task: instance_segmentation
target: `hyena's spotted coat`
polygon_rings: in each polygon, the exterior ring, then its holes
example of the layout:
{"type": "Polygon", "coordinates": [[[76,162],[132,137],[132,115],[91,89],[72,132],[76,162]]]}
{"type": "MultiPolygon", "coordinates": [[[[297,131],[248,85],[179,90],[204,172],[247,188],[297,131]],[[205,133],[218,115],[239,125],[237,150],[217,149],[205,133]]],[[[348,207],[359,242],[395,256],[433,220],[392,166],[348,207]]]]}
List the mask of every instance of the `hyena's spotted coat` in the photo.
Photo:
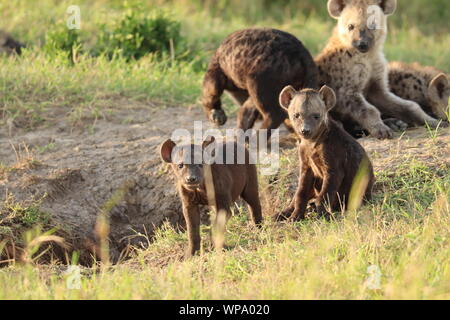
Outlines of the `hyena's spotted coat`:
{"type": "Polygon", "coordinates": [[[374,136],[381,139],[392,137],[392,130],[382,121],[381,113],[404,121],[411,125],[422,125],[426,123],[435,128],[440,122],[425,113],[417,103],[403,99],[390,92],[388,84],[388,64],[383,53],[383,49],[387,33],[387,16],[393,14],[396,8],[396,0],[328,0],[328,10],[330,15],[338,20],[338,24],[333,34],[325,48],[315,59],[319,69],[320,85],[326,84],[335,90],[337,97],[337,105],[333,113],[335,118],[344,122],[355,122],[374,136]]]}
{"type": "Polygon", "coordinates": [[[426,67],[416,63],[408,64],[400,62],[393,62],[389,64],[389,82],[392,92],[402,98],[414,101],[420,105],[427,113],[443,120],[448,120],[447,114],[449,110],[450,85],[449,76],[443,72],[433,67],[426,67]]]}
{"type": "Polygon", "coordinates": [[[317,88],[318,71],[312,56],[299,40],[293,35],[279,30],[266,28],[257,28],[238,31],[228,36],[217,50],[211,61],[204,78],[202,102],[205,112],[210,120],[218,126],[225,124],[227,118],[221,104],[221,97],[224,91],[228,91],[241,107],[238,114],[238,128],[245,130],[252,128],[258,116],[262,116],[263,120],[261,129],[269,129],[268,136],[272,129],[278,128],[288,117],[279,105],[278,100],[279,94],[286,85],[293,85],[296,89],[307,88],[317,88]]]}

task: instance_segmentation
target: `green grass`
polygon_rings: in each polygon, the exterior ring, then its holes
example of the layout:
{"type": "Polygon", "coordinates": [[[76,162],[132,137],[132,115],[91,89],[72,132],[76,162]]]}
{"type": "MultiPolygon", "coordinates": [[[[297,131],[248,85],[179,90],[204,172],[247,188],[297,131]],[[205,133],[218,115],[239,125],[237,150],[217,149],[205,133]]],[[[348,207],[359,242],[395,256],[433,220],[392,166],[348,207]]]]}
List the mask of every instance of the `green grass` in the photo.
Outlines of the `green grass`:
{"type": "MultiPolygon", "coordinates": [[[[203,248],[201,255],[187,261],[181,261],[188,237],[168,226],[159,231],[154,242],[145,250],[138,250],[134,258],[109,268],[94,267],[82,269],[81,290],[67,290],[66,277],[58,264],[35,265],[32,260],[0,269],[0,299],[322,299],[450,299],[450,235],[448,159],[442,159],[442,166],[430,167],[427,163],[408,160],[394,172],[384,171],[377,172],[377,189],[373,201],[360,210],[331,222],[313,219],[293,225],[266,223],[261,231],[248,224],[245,213],[234,217],[227,226],[226,242],[232,248],[222,253],[214,252],[208,239],[209,227],[202,227],[203,248]],[[377,265],[382,274],[380,290],[370,290],[365,285],[371,265],[377,265]]],[[[234,30],[251,26],[270,26],[290,31],[301,39],[314,55],[318,53],[330,35],[334,22],[324,11],[325,1],[282,1],[283,5],[275,5],[263,0],[143,1],[145,8],[159,7],[180,21],[192,59],[159,58],[149,55],[137,61],[128,62],[121,58],[94,57],[84,52],[73,65],[64,52],[50,54],[43,49],[47,32],[64,19],[65,11],[71,1],[40,1],[12,0],[0,2],[0,29],[6,29],[29,46],[22,57],[0,57],[0,125],[11,119],[29,129],[52,124],[52,119],[63,116],[75,123],[105,116],[120,109],[122,103],[143,102],[154,108],[177,105],[188,106],[197,103],[200,96],[202,79],[209,57],[225,36],[234,30]]],[[[390,60],[416,61],[450,71],[450,36],[448,32],[449,13],[447,0],[413,1],[400,0],[399,13],[392,18],[386,54],[390,60]]],[[[82,15],[82,38],[88,50],[95,45],[100,25],[116,18],[122,14],[122,1],[79,1],[82,15]]],[[[295,152],[282,157],[282,171],[275,185],[262,178],[261,189],[267,206],[280,210],[289,198],[288,185],[295,177],[297,163],[295,152]]],[[[35,206],[25,207],[8,207],[29,227],[46,222],[46,216],[35,206]]],[[[39,234],[40,230],[34,229],[23,238],[30,243],[33,236],[45,241],[51,234],[39,234]]],[[[0,225],[0,235],[10,236],[12,223],[0,225]]],[[[9,168],[0,164],[0,178],[9,168]]],[[[236,110],[228,99],[226,108],[236,110]]],[[[436,134],[430,130],[430,140],[435,140],[436,134]]],[[[0,237],[0,250],[5,246],[0,237]]],[[[34,246],[29,252],[37,252],[34,246]]]]}
{"type": "Polygon", "coordinates": [[[111,62],[106,57],[95,58],[84,56],[79,59],[78,64],[74,67],[67,63],[65,56],[55,57],[51,60],[43,53],[27,52],[19,59],[0,59],[0,76],[2,84],[2,95],[3,115],[7,118],[19,118],[28,123],[33,124],[45,122],[51,113],[66,113],[71,120],[78,120],[84,117],[94,117],[108,112],[107,106],[121,97],[131,100],[159,102],[169,105],[174,105],[181,102],[190,103],[195,102],[198,97],[200,85],[200,75],[193,76],[189,62],[181,62],[173,67],[170,61],[156,61],[151,57],[145,58],[133,63],[128,63],[123,59],[117,59],[111,62]]]}
{"type": "MultiPolygon", "coordinates": [[[[245,2],[251,9],[241,16],[231,16],[237,7],[236,3],[220,12],[214,2],[207,1],[206,8],[199,10],[199,1],[187,1],[182,5],[167,1],[152,1],[143,3],[144,7],[151,9],[154,2],[171,17],[181,22],[181,31],[188,44],[191,59],[173,60],[168,57],[160,59],[150,55],[138,61],[127,62],[120,58],[110,60],[104,57],[92,58],[86,53],[78,57],[76,65],[69,63],[66,53],[48,54],[43,47],[46,33],[60,26],[70,1],[11,1],[0,4],[0,10],[3,16],[0,22],[0,29],[10,30],[17,38],[26,42],[29,47],[22,58],[0,59],[0,86],[1,90],[0,121],[8,119],[20,119],[24,126],[33,126],[50,120],[51,114],[61,109],[73,122],[85,118],[95,118],[111,111],[106,108],[119,97],[145,102],[156,101],[169,105],[191,105],[197,102],[200,96],[203,73],[214,50],[227,35],[235,30],[251,26],[270,26],[290,31],[301,39],[314,55],[321,50],[330,34],[335,22],[321,10],[317,11],[317,5],[297,5],[297,10],[292,11],[280,6],[268,13],[263,8],[264,1],[245,2]]],[[[403,13],[392,20],[389,40],[386,47],[386,55],[391,60],[416,61],[446,70],[450,70],[450,34],[438,31],[448,22],[436,15],[436,20],[419,20],[419,24],[412,24],[412,19],[401,18],[407,13],[403,13]]],[[[108,24],[122,14],[121,1],[80,1],[82,20],[81,38],[87,51],[95,44],[102,24],[108,24]]],[[[225,106],[231,110],[235,109],[228,100],[225,106]]],[[[406,10],[419,6],[420,1],[414,1],[414,5],[406,10]]],[[[432,8],[438,7],[440,1],[436,0],[432,8]]]]}
{"type": "MultiPolygon", "coordinates": [[[[267,220],[261,231],[250,225],[243,209],[238,207],[240,213],[232,218],[227,227],[226,244],[231,248],[223,252],[214,252],[209,236],[209,226],[202,227],[203,247],[199,256],[183,262],[182,257],[187,244],[187,236],[167,225],[159,230],[148,249],[137,251],[134,258],[112,267],[82,268],[81,287],[78,291],[66,289],[67,277],[59,266],[14,265],[0,270],[0,283],[9,284],[1,287],[0,299],[232,299],[450,299],[450,253],[448,249],[450,244],[449,188],[448,163],[436,168],[414,160],[405,163],[394,172],[380,172],[377,176],[378,183],[373,201],[354,213],[349,213],[332,222],[312,218],[297,224],[275,224],[267,220]],[[366,287],[369,266],[376,266],[381,272],[379,290],[366,287]]],[[[264,197],[271,196],[271,207],[281,208],[284,200],[276,203],[276,199],[285,197],[283,186],[293,177],[282,175],[276,185],[269,185],[269,181],[261,180],[264,197]],[[270,188],[270,194],[264,194],[270,188]]],[[[286,165],[288,171],[296,167],[295,161],[286,165]]],[[[291,159],[295,151],[290,151],[283,160],[291,159]]]]}

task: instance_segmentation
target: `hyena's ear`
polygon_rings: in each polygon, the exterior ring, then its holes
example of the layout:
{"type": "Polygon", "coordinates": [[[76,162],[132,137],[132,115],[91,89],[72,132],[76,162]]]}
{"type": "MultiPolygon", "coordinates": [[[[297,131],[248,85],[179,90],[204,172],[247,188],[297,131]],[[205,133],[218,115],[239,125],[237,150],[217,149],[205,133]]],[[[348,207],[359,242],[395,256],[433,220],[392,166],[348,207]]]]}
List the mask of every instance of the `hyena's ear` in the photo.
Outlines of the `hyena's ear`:
{"type": "Polygon", "coordinates": [[[381,0],[380,2],[380,6],[383,11],[385,15],[391,15],[395,12],[397,5],[397,0],[381,0]]]}
{"type": "Polygon", "coordinates": [[[209,136],[203,141],[202,146],[203,150],[204,149],[215,142],[215,137],[213,136],[209,136]]]}
{"type": "Polygon", "coordinates": [[[296,91],[292,86],[288,86],[284,88],[280,94],[279,99],[280,106],[287,111],[292,100],[296,93],[296,91]]]}
{"type": "Polygon", "coordinates": [[[176,145],[170,138],[163,143],[161,145],[160,150],[161,159],[167,163],[172,163],[172,152],[176,145]]]}
{"type": "Polygon", "coordinates": [[[449,97],[445,95],[447,94],[450,89],[449,81],[447,77],[448,76],[443,73],[441,73],[435,77],[430,83],[429,85],[428,92],[430,99],[434,101],[435,102],[440,102],[447,99],[446,103],[447,102],[449,97]]]}
{"type": "Polygon", "coordinates": [[[328,0],[328,4],[327,5],[330,16],[336,19],[338,19],[340,16],[345,7],[345,0],[328,0]]]}
{"type": "Polygon", "coordinates": [[[333,89],[325,85],[320,89],[319,93],[321,97],[325,104],[327,111],[330,111],[336,104],[336,97],[335,93],[333,89]]]}
{"type": "Polygon", "coordinates": [[[206,164],[213,164],[215,160],[216,150],[216,145],[215,141],[216,141],[214,136],[208,136],[203,142],[202,146],[203,154],[203,162],[206,164]]]}

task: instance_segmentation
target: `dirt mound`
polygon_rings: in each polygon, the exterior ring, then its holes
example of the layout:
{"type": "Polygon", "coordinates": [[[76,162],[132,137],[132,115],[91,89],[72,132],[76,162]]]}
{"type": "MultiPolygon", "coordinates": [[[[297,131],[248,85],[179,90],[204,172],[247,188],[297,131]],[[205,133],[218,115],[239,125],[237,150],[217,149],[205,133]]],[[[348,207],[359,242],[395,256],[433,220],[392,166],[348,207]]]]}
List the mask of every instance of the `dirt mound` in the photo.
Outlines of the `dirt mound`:
{"type": "MultiPolygon", "coordinates": [[[[80,251],[84,260],[89,261],[91,255],[99,249],[95,226],[100,213],[108,213],[110,224],[109,242],[111,259],[115,262],[130,243],[135,246],[146,245],[156,229],[166,221],[174,225],[183,225],[180,203],[170,174],[166,174],[168,168],[161,163],[158,152],[159,143],[171,135],[174,129],[181,128],[192,130],[194,121],[206,119],[200,107],[186,108],[153,106],[133,104],[118,111],[107,119],[90,122],[81,127],[73,126],[66,122],[63,112],[52,124],[29,131],[16,127],[12,121],[5,121],[9,125],[0,129],[0,214],[0,226],[2,226],[2,216],[14,213],[17,224],[17,212],[28,218],[26,227],[31,229],[38,221],[29,218],[29,208],[33,208],[35,214],[44,212],[48,226],[58,226],[60,235],[66,239],[69,251],[74,249],[80,251]]],[[[363,138],[362,143],[371,155],[376,171],[399,162],[409,152],[412,156],[429,155],[437,152],[448,153],[449,131],[445,131],[434,139],[423,129],[410,131],[402,140],[382,141],[363,138]],[[398,161],[395,160],[395,149],[399,153],[398,161]]],[[[0,228],[0,249],[4,238],[10,237],[11,227],[4,232],[0,228]]],[[[232,118],[228,123],[229,128],[236,123],[232,118]]],[[[209,124],[203,120],[204,128],[210,128],[209,124]]]]}
{"type": "Polygon", "coordinates": [[[110,246],[112,260],[117,260],[121,251],[130,243],[134,245],[145,244],[152,235],[155,228],[167,221],[175,225],[182,224],[181,208],[171,176],[164,172],[168,169],[160,161],[158,147],[162,140],[169,137],[175,128],[192,129],[192,119],[202,119],[203,115],[201,110],[189,110],[185,108],[159,108],[154,112],[144,105],[117,112],[111,119],[97,121],[93,127],[74,128],[62,120],[50,127],[26,132],[15,127],[10,136],[11,128],[1,128],[0,133],[0,162],[3,167],[0,171],[0,201],[4,202],[7,196],[12,197],[16,203],[21,204],[32,201],[39,201],[39,210],[49,214],[53,224],[59,226],[71,234],[70,244],[74,248],[79,249],[88,248],[93,250],[97,241],[94,229],[99,213],[107,211],[110,216],[110,246]]]}

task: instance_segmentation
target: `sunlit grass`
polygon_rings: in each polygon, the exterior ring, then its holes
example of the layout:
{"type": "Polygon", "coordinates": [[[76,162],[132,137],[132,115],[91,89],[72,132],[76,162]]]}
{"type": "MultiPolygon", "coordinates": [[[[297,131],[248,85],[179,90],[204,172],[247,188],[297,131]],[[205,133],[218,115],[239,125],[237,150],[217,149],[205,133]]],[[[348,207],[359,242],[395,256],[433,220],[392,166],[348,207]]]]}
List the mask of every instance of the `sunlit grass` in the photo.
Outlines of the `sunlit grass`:
{"type": "MultiPolygon", "coordinates": [[[[0,298],[72,299],[450,299],[450,253],[448,249],[450,242],[449,190],[448,165],[440,168],[429,167],[424,163],[410,160],[394,172],[379,172],[375,199],[358,210],[339,217],[336,221],[317,220],[313,217],[305,221],[294,224],[276,224],[267,220],[260,231],[251,225],[241,207],[235,212],[241,212],[228,223],[225,241],[229,249],[223,252],[215,252],[211,242],[208,225],[202,228],[203,245],[200,255],[184,262],[183,254],[187,244],[187,236],[167,225],[158,232],[147,250],[138,250],[134,258],[107,269],[83,268],[80,290],[68,290],[66,283],[65,267],[54,265],[44,267],[21,265],[0,269],[0,298]],[[366,286],[370,266],[376,266],[381,272],[380,287],[372,290],[366,286]]],[[[284,176],[272,192],[272,203],[290,177],[284,176]]],[[[281,208],[283,204],[279,203],[275,206],[281,208]]],[[[262,188],[268,183],[263,181],[262,188]]]]}
{"type": "MultiPolygon", "coordinates": [[[[15,218],[0,226],[0,253],[6,246],[5,238],[17,237],[10,225],[15,223],[27,226],[19,239],[28,248],[28,260],[0,269],[0,300],[5,299],[450,299],[450,187],[448,159],[442,157],[438,165],[408,158],[394,170],[383,168],[376,173],[377,183],[373,200],[356,211],[329,222],[311,217],[306,221],[294,224],[274,224],[267,219],[261,231],[250,225],[243,206],[237,205],[237,215],[228,223],[225,242],[231,249],[217,253],[212,248],[209,226],[202,226],[203,245],[200,256],[186,261],[182,259],[187,243],[186,234],[166,225],[158,231],[146,250],[137,250],[134,257],[115,266],[81,268],[81,289],[69,290],[67,284],[66,267],[52,262],[46,265],[36,265],[37,247],[49,241],[63,241],[47,229],[32,228],[37,224],[45,224],[47,216],[35,206],[20,207],[14,202],[0,208],[8,213],[15,212],[15,218]],[[366,285],[371,265],[381,270],[380,289],[370,289],[366,285]]],[[[301,39],[314,55],[324,46],[335,22],[326,13],[321,2],[285,0],[284,5],[275,5],[269,10],[263,10],[264,0],[192,1],[145,1],[145,8],[157,7],[168,11],[182,23],[182,32],[196,56],[194,61],[159,59],[149,56],[137,61],[128,62],[119,58],[111,59],[81,55],[74,66],[62,55],[48,55],[41,49],[46,32],[65,17],[65,10],[72,1],[50,1],[14,0],[0,2],[0,29],[6,29],[29,46],[22,57],[0,58],[0,126],[12,120],[29,129],[51,124],[54,114],[61,115],[73,123],[105,116],[120,109],[122,102],[139,102],[150,108],[198,105],[203,75],[210,56],[226,35],[238,29],[253,26],[269,26],[289,31],[301,39]]],[[[416,61],[446,70],[450,70],[450,37],[448,33],[447,0],[430,1],[433,5],[424,6],[422,0],[412,1],[400,0],[399,13],[393,19],[385,52],[389,60],[416,61]]],[[[282,209],[292,194],[298,169],[296,151],[283,153],[278,180],[261,177],[262,205],[271,212],[282,209]]],[[[82,35],[88,47],[94,45],[99,24],[115,18],[120,13],[122,0],[78,1],[82,14],[82,35]]],[[[0,180],[15,168],[0,164],[0,180]]],[[[33,165],[30,158],[18,159],[18,166],[33,165]]],[[[429,129],[429,139],[432,144],[440,131],[429,129]]],[[[230,100],[226,100],[227,111],[237,110],[230,100]]],[[[77,262],[76,255],[67,259],[77,262]]]]}
{"type": "MultiPolygon", "coordinates": [[[[25,125],[33,125],[47,121],[53,111],[61,109],[74,121],[84,117],[91,118],[101,117],[111,111],[106,107],[119,97],[144,102],[159,102],[163,105],[178,105],[189,106],[199,101],[203,75],[210,57],[222,40],[229,34],[238,29],[254,26],[274,27],[289,31],[298,37],[315,56],[322,49],[331,33],[335,21],[316,9],[316,5],[302,7],[298,4],[298,10],[291,11],[284,7],[274,7],[272,16],[258,13],[263,8],[261,3],[248,4],[252,9],[252,20],[243,15],[230,15],[236,7],[229,7],[213,14],[208,9],[217,8],[212,3],[200,10],[197,2],[186,2],[182,5],[167,1],[156,1],[161,9],[165,10],[182,23],[182,32],[195,59],[191,61],[164,59],[159,59],[149,56],[136,62],[127,63],[124,59],[117,58],[111,61],[103,57],[93,58],[86,54],[78,58],[75,66],[67,61],[65,53],[48,55],[41,49],[46,33],[64,20],[67,7],[71,3],[59,0],[56,5],[51,1],[16,1],[1,3],[2,18],[0,27],[10,31],[29,46],[22,58],[0,58],[0,86],[2,90],[0,110],[0,121],[21,117],[25,125]]],[[[446,70],[450,69],[449,33],[423,34],[423,25],[412,25],[393,20],[385,52],[389,60],[416,61],[446,70]]],[[[121,1],[99,1],[91,2],[81,1],[82,25],[81,33],[83,41],[88,48],[94,44],[101,24],[106,23],[121,13],[121,1]]],[[[234,110],[233,104],[226,99],[226,109],[234,110]]],[[[145,3],[144,8],[152,9],[151,3],[145,3]]],[[[436,25],[442,23],[437,19],[436,25]]]]}

